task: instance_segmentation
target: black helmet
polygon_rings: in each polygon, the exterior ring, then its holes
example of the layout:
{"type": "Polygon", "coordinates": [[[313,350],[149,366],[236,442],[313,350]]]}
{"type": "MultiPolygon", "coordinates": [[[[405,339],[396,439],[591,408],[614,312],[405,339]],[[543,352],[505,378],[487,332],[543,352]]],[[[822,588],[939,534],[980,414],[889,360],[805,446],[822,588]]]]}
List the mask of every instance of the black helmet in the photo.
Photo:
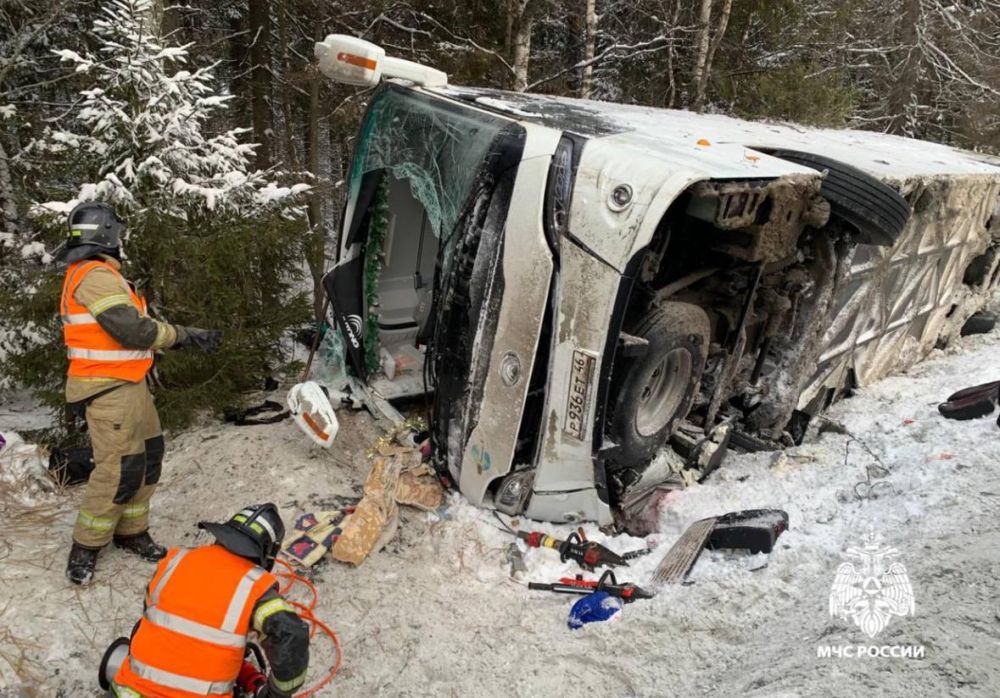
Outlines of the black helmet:
{"type": "Polygon", "coordinates": [[[101,252],[112,254],[117,253],[120,245],[121,236],[126,226],[111,206],[97,202],[84,202],[77,205],[70,213],[67,220],[68,228],[67,238],[63,246],[56,252],[56,260],[62,262],[72,262],[87,258],[101,252]]]}
{"type": "Polygon", "coordinates": [[[225,523],[199,522],[198,528],[206,530],[216,538],[217,543],[236,555],[251,559],[267,570],[271,570],[282,543],[285,531],[284,525],[277,508],[272,502],[245,507],[225,523]]]}

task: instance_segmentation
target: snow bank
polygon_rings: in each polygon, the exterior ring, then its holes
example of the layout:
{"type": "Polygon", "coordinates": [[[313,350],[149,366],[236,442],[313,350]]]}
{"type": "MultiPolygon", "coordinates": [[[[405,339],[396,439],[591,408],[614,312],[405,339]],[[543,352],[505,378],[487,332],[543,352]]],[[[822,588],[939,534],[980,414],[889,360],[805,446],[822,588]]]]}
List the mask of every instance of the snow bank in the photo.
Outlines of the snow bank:
{"type": "Polygon", "coordinates": [[[48,454],[42,447],[24,441],[16,431],[0,430],[0,511],[8,510],[13,507],[30,507],[51,500],[56,487],[48,474],[48,454]]]}
{"type": "MultiPolygon", "coordinates": [[[[959,387],[998,378],[991,367],[1000,365],[1000,334],[967,338],[900,377],[890,378],[836,406],[829,416],[854,436],[829,430],[784,453],[732,456],[708,482],[674,494],[661,510],[662,531],[648,540],[609,537],[588,525],[587,535],[621,552],[653,542],[658,549],[618,572],[618,579],[646,585],[660,557],[689,523],[702,517],[755,506],[788,510],[791,527],[770,557],[704,552],[688,585],[665,588],[654,600],[626,605],[619,621],[568,631],[565,621],[574,598],[533,591],[510,577],[505,551],[512,539],[489,513],[473,508],[454,495],[438,516],[406,511],[397,538],[357,569],[324,561],[310,573],[322,596],[317,613],[337,630],[344,650],[343,669],[323,695],[654,696],[838,697],[847,696],[1000,695],[1000,667],[996,664],[998,578],[1000,574],[1000,432],[991,418],[962,423],[944,420],[936,412],[937,401],[959,387]],[[857,545],[870,526],[900,552],[916,597],[916,615],[894,619],[875,642],[828,612],[830,589],[844,549],[857,545]],[[818,645],[923,645],[924,660],[817,658],[818,645]],[[871,495],[868,480],[887,482],[871,495]]],[[[102,650],[115,636],[127,634],[141,611],[142,590],[154,568],[110,549],[101,555],[97,583],[86,589],[71,589],[61,576],[80,489],[58,496],[46,524],[4,539],[9,552],[0,573],[6,599],[0,608],[0,656],[23,657],[16,670],[0,660],[0,686],[30,685],[42,695],[96,696],[92,678],[102,650]]],[[[170,440],[161,488],[154,500],[153,533],[167,545],[197,545],[209,540],[193,526],[200,519],[223,519],[247,502],[274,500],[287,520],[302,511],[335,507],[358,496],[368,463],[362,452],[377,434],[367,416],[342,411],[337,447],[328,452],[313,448],[291,422],[255,427],[210,426],[170,440]]],[[[526,551],[527,580],[548,582],[578,571],[547,549],[526,551]]],[[[334,658],[320,638],[312,649],[311,683],[334,658]]],[[[524,526],[564,536],[569,528],[524,521],[524,526]]]]}

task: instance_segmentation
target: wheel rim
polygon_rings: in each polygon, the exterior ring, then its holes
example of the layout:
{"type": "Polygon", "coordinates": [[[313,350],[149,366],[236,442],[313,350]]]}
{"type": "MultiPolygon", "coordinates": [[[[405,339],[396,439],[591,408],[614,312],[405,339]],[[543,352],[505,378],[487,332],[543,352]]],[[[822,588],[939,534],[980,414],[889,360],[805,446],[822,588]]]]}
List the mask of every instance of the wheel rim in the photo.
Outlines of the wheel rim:
{"type": "Polygon", "coordinates": [[[668,425],[681,405],[687,392],[692,372],[692,360],[689,352],[683,349],[674,349],[662,357],[649,375],[641,392],[635,422],[637,432],[644,437],[655,435],[668,425]]]}

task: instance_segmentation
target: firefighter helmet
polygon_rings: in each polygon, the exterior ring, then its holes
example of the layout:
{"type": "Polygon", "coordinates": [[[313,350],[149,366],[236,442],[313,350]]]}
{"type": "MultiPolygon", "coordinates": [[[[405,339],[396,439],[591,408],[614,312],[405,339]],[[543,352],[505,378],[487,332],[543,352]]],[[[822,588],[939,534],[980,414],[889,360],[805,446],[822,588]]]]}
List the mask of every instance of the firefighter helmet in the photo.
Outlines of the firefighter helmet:
{"type": "Polygon", "coordinates": [[[69,263],[90,257],[102,252],[109,254],[117,254],[126,225],[112,207],[103,203],[89,201],[78,204],[70,213],[67,220],[68,229],[65,244],[56,252],[56,261],[69,263]]]}
{"type": "Polygon", "coordinates": [[[220,545],[235,554],[252,560],[267,570],[272,569],[284,537],[285,527],[277,508],[272,502],[247,506],[224,523],[200,522],[198,527],[211,533],[220,545]]]}

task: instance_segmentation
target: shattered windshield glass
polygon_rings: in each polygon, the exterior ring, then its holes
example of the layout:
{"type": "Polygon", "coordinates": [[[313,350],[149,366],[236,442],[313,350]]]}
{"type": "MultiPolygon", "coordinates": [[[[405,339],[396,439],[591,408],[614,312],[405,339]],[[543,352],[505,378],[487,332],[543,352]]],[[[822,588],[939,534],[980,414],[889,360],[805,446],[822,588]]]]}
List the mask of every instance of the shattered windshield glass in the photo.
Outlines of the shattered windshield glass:
{"type": "Polygon", "coordinates": [[[395,177],[408,181],[414,196],[423,205],[435,235],[446,240],[457,222],[470,191],[495,139],[508,123],[489,115],[469,112],[441,100],[433,100],[424,95],[390,85],[373,100],[366,117],[351,174],[351,199],[356,201],[364,173],[386,169],[395,177]]]}

